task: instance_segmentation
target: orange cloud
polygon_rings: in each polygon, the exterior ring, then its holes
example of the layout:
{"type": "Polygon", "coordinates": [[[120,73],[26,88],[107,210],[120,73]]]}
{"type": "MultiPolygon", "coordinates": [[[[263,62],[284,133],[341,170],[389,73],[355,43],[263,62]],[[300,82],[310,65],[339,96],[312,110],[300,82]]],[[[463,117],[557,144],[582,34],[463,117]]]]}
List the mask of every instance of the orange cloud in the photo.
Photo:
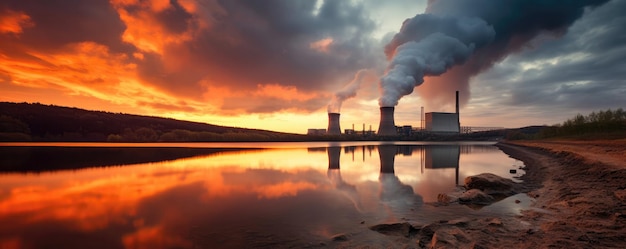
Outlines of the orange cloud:
{"type": "Polygon", "coordinates": [[[0,11],[0,33],[4,33],[8,34],[9,33],[18,34],[22,33],[24,28],[32,27],[35,24],[31,20],[30,16],[29,16],[23,12],[14,11],[10,10],[6,10],[4,11],[0,11]]]}
{"type": "MultiPolygon", "coordinates": [[[[126,24],[126,29],[122,36],[123,41],[128,42],[132,44],[142,51],[163,54],[166,46],[170,44],[178,44],[192,39],[194,32],[193,25],[189,25],[193,22],[193,19],[181,20],[176,20],[185,26],[184,30],[173,31],[168,29],[165,24],[158,20],[156,16],[169,11],[174,11],[174,7],[169,0],[144,1],[128,0],[111,0],[112,4],[119,14],[121,19],[126,24]],[[133,8],[132,14],[127,8],[133,8]]],[[[192,11],[196,10],[195,4],[186,1],[182,7],[186,11],[192,11]]]]}
{"type": "MultiPolygon", "coordinates": [[[[25,87],[45,89],[58,89],[69,95],[86,96],[117,104],[123,104],[138,107],[150,107],[156,110],[160,109],[193,111],[201,109],[206,110],[206,104],[189,101],[181,101],[177,98],[139,80],[137,74],[137,65],[125,54],[111,52],[106,46],[91,42],[83,42],[67,45],[64,50],[56,53],[47,53],[36,51],[29,51],[28,55],[36,59],[28,60],[12,57],[4,57],[4,61],[0,65],[0,71],[6,72],[10,75],[12,84],[25,87]]],[[[135,54],[134,57],[140,57],[140,54],[135,54]]]]}
{"type": "Polygon", "coordinates": [[[299,91],[296,87],[292,86],[285,86],[277,84],[258,84],[256,90],[253,95],[259,97],[270,97],[285,100],[296,100],[303,101],[311,99],[319,96],[314,93],[306,93],[299,91]]]}
{"type": "Polygon", "coordinates": [[[333,39],[329,37],[330,38],[325,38],[312,43],[310,43],[310,48],[316,50],[320,52],[328,53],[330,45],[333,43],[333,39]]]}

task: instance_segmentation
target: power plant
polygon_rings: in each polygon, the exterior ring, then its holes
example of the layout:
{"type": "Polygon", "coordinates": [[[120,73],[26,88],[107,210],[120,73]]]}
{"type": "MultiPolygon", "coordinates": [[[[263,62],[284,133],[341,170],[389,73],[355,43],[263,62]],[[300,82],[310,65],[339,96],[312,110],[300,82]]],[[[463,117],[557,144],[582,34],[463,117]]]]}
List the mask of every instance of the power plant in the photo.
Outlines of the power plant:
{"type": "MultiPolygon", "coordinates": [[[[423,107],[421,108],[420,121],[418,128],[414,128],[410,125],[396,126],[394,115],[395,107],[380,107],[380,121],[377,136],[396,136],[403,135],[407,136],[416,132],[425,132],[441,134],[457,134],[461,133],[459,109],[459,91],[455,91],[455,113],[437,112],[430,112],[424,113],[423,107]]],[[[307,134],[312,135],[341,135],[340,120],[340,113],[334,112],[328,112],[328,127],[326,130],[322,129],[309,129],[307,134]]],[[[360,134],[354,130],[354,123],[351,129],[346,129],[346,135],[360,134]]],[[[370,124],[370,132],[365,132],[365,124],[363,124],[362,136],[369,136],[373,135],[370,124]]]]}

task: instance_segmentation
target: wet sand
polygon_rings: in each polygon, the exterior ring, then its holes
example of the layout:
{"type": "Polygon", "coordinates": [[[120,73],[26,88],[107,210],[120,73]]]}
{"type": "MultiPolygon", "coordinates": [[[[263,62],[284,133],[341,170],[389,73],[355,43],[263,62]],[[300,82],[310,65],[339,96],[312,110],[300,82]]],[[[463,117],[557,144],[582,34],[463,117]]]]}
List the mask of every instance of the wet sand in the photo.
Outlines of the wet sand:
{"type": "Polygon", "coordinates": [[[532,227],[519,241],[519,247],[534,248],[626,248],[626,140],[578,141],[553,140],[549,141],[519,141],[499,144],[500,148],[512,157],[524,161],[528,171],[524,178],[525,182],[535,187],[528,194],[536,200],[531,209],[524,212],[520,219],[529,223],[532,227]]]}
{"type": "Polygon", "coordinates": [[[504,142],[497,145],[508,155],[525,163],[525,175],[521,177],[524,182],[526,194],[533,200],[528,209],[523,210],[519,216],[511,217],[495,217],[442,221],[421,227],[415,227],[404,242],[399,248],[626,248],[626,139],[619,140],[585,141],[526,141],[504,142]]]}

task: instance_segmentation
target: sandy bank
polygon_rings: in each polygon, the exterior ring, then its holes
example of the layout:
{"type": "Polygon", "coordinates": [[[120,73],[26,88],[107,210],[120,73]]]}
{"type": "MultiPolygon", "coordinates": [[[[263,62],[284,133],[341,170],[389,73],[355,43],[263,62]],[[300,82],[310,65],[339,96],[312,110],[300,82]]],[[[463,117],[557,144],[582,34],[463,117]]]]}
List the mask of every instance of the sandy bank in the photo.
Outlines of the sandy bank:
{"type": "Polygon", "coordinates": [[[527,248],[626,248],[626,139],[621,140],[595,141],[535,141],[511,142],[498,145],[504,152],[515,158],[525,162],[527,170],[524,180],[530,184],[535,184],[539,187],[527,194],[537,199],[532,207],[539,208],[525,211],[520,219],[528,221],[534,228],[520,245],[527,248]]]}
{"type": "MultiPolygon", "coordinates": [[[[495,217],[487,218],[443,221],[420,227],[411,227],[401,230],[407,239],[400,248],[626,248],[626,139],[606,141],[532,141],[499,143],[497,146],[510,156],[524,162],[526,174],[522,176],[527,194],[535,201],[517,217],[495,217]]],[[[385,234],[390,231],[378,231],[385,234]]],[[[381,227],[375,227],[376,232],[381,227]]]]}

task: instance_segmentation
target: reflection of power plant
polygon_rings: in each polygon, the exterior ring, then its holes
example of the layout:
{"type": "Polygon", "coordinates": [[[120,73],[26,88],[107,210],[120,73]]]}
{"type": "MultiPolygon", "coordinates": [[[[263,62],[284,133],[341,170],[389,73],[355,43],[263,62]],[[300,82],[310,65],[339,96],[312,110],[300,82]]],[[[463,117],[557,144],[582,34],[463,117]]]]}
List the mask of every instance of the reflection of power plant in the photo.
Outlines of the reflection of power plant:
{"type": "Polygon", "coordinates": [[[398,147],[394,145],[379,145],[378,149],[380,161],[380,171],[379,180],[381,184],[380,197],[382,201],[394,208],[405,208],[414,206],[414,205],[423,203],[423,200],[421,196],[415,194],[413,188],[409,185],[403,184],[395,174],[394,166],[395,160],[395,156],[398,151],[398,147]]]}
{"type": "Polygon", "coordinates": [[[328,168],[329,170],[334,169],[340,169],[340,161],[341,147],[329,147],[328,149],[327,147],[328,163],[328,168]]]}
{"type": "Polygon", "coordinates": [[[460,160],[461,154],[477,153],[489,153],[497,148],[490,146],[462,145],[449,143],[441,143],[425,145],[402,145],[388,144],[378,145],[344,146],[340,143],[335,143],[326,148],[310,148],[309,153],[326,153],[328,158],[327,175],[330,184],[336,193],[353,203],[356,210],[363,213],[383,211],[387,215],[402,215],[412,212],[426,201],[436,201],[438,193],[452,190],[459,184],[460,176],[460,160]],[[375,155],[378,151],[378,161],[375,155]]]}
{"type": "MultiPolygon", "coordinates": [[[[463,176],[460,166],[461,155],[468,154],[483,154],[480,158],[488,157],[492,153],[497,152],[498,148],[491,145],[471,145],[448,143],[441,143],[422,145],[404,145],[369,143],[365,145],[354,146],[353,143],[332,143],[325,148],[309,148],[308,151],[316,156],[327,156],[328,161],[327,168],[328,186],[334,189],[334,193],[338,194],[354,205],[355,209],[362,213],[380,212],[397,217],[404,215],[413,211],[425,202],[437,201],[437,194],[456,189],[463,176]]],[[[475,167],[485,167],[482,163],[478,166],[473,159],[464,163],[464,171],[475,171],[475,167]]]]}
{"type": "Polygon", "coordinates": [[[430,146],[426,146],[424,150],[424,160],[426,169],[438,169],[455,168],[455,174],[456,184],[459,185],[459,168],[460,150],[460,145],[434,145],[430,146]]]}

